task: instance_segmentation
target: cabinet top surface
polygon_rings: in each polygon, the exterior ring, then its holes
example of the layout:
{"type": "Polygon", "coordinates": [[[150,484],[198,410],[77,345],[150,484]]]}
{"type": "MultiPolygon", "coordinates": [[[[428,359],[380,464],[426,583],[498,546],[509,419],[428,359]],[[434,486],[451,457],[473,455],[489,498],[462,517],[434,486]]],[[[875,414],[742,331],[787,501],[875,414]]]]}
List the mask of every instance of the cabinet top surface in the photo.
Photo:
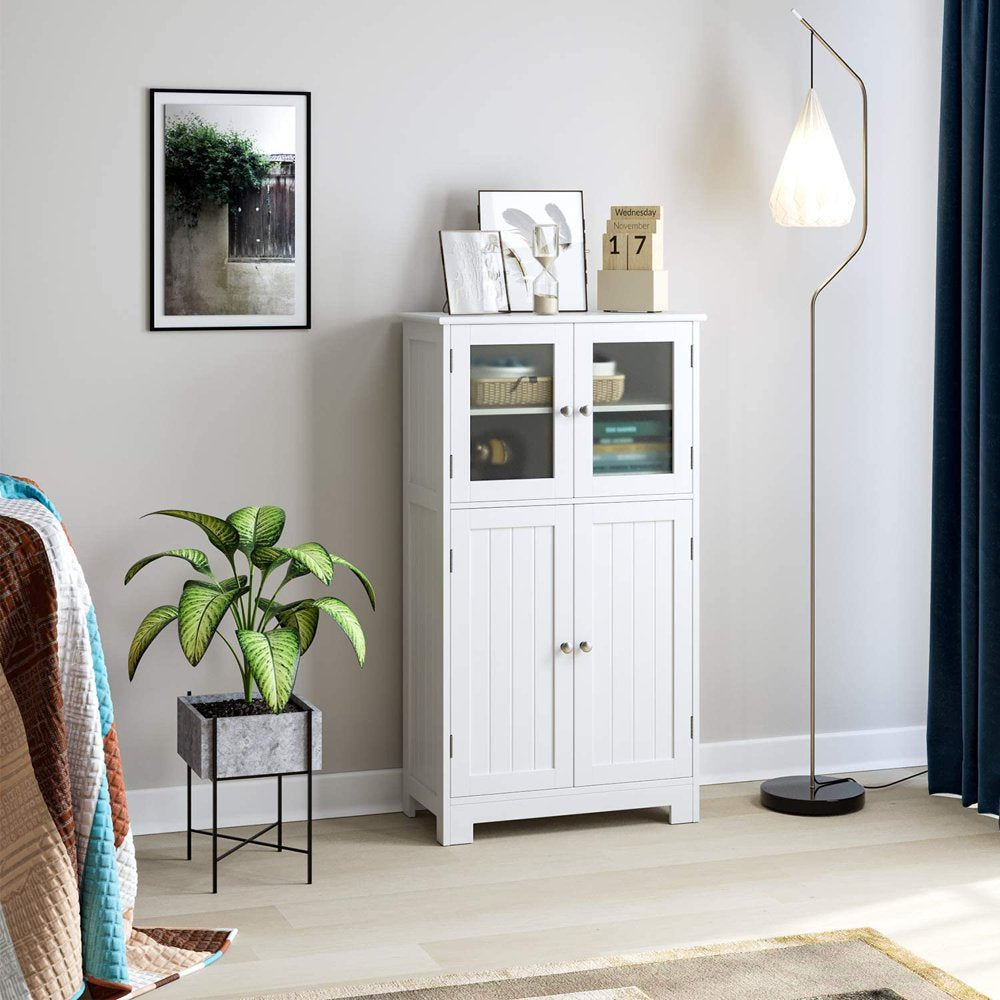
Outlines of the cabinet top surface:
{"type": "Polygon", "coordinates": [[[577,323],[609,323],[676,322],[701,322],[707,319],[707,314],[680,312],[639,313],[588,311],[584,312],[565,312],[552,315],[537,315],[526,312],[518,312],[494,314],[454,315],[438,312],[408,312],[400,314],[405,321],[432,323],[444,325],[527,324],[577,323]]]}

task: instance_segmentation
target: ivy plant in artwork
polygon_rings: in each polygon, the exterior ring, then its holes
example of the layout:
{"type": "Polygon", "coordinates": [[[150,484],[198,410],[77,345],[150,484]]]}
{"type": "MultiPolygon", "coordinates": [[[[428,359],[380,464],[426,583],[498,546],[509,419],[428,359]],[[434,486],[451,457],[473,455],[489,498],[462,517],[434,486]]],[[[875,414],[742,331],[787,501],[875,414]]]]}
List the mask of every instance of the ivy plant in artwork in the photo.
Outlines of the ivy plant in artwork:
{"type": "Polygon", "coordinates": [[[207,553],[197,548],[166,549],[138,560],[125,575],[126,586],[146,565],[168,556],[186,561],[202,578],[185,581],[176,604],[162,605],[150,611],[138,626],[128,656],[129,678],[133,680],[141,658],[153,641],[171,622],[176,621],[180,647],[192,666],[198,666],[216,634],[229,649],[239,668],[245,700],[251,702],[255,685],[272,712],[281,713],[291,696],[300,659],[313,643],[322,616],[332,619],[349,639],[359,666],[365,665],[366,641],[359,618],[345,601],[331,595],[279,603],[276,597],[291,581],[310,575],[329,587],[338,568],[346,569],[360,582],[374,611],[375,591],[366,574],[316,541],[288,547],[278,545],[285,523],[285,512],[279,506],[244,506],[225,518],[186,510],[169,509],[152,512],[196,524],[225,559],[231,575],[220,579],[213,571],[207,553]],[[280,581],[265,597],[265,587],[279,568],[286,567],[280,581]],[[220,629],[227,615],[233,619],[232,643],[220,629]]]}
{"type": "Polygon", "coordinates": [[[250,137],[237,131],[223,131],[193,114],[171,122],[166,128],[164,136],[165,166],[165,180],[171,195],[169,208],[189,226],[196,226],[202,205],[206,202],[220,206],[234,203],[246,192],[259,189],[271,169],[271,157],[257,151],[250,137]]]}

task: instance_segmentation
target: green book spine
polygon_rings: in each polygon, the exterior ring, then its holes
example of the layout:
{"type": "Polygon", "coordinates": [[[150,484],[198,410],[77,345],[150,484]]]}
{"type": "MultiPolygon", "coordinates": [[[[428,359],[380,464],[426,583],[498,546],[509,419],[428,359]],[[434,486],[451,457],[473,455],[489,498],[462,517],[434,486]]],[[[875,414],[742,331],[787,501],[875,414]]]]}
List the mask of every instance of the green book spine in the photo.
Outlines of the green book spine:
{"type": "Polygon", "coordinates": [[[618,420],[601,419],[594,421],[594,438],[615,438],[627,436],[636,437],[663,437],[668,430],[668,422],[660,419],[631,420],[618,420]]]}
{"type": "Polygon", "coordinates": [[[594,456],[594,467],[602,467],[629,464],[656,465],[671,461],[672,457],[669,452],[660,452],[646,455],[638,454],[611,454],[594,456]]]}
{"type": "Polygon", "coordinates": [[[595,467],[594,472],[595,475],[652,474],[668,474],[673,470],[669,464],[643,465],[622,464],[611,466],[595,467]]]}

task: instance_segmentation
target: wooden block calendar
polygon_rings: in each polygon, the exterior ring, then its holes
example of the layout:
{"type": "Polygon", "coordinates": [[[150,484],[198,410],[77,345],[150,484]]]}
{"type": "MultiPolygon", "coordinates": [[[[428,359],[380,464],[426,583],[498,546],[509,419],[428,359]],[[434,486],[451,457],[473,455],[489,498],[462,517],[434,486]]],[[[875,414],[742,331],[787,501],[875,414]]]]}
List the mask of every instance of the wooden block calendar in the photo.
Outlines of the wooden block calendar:
{"type": "Polygon", "coordinates": [[[598,307],[605,311],[661,311],[666,309],[667,274],[663,266],[662,206],[654,205],[612,206],[603,239],[602,268],[598,276],[598,307]],[[636,272],[630,276],[621,272],[636,272]]]}

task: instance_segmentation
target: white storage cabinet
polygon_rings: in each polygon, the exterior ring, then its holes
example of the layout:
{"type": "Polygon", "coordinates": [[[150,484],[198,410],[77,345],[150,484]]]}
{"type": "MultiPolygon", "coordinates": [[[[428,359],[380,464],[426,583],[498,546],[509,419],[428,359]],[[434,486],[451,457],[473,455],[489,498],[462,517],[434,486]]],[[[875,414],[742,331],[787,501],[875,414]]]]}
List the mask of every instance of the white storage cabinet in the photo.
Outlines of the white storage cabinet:
{"type": "Polygon", "coordinates": [[[516,314],[471,317],[424,314],[404,315],[404,811],[411,816],[421,805],[436,814],[438,839],[444,845],[470,843],[476,822],[657,806],[667,807],[671,824],[698,820],[697,390],[699,315],[571,313],[551,317],[516,314]]]}

